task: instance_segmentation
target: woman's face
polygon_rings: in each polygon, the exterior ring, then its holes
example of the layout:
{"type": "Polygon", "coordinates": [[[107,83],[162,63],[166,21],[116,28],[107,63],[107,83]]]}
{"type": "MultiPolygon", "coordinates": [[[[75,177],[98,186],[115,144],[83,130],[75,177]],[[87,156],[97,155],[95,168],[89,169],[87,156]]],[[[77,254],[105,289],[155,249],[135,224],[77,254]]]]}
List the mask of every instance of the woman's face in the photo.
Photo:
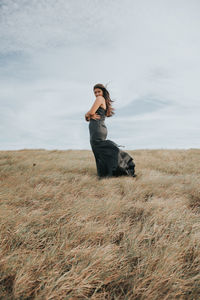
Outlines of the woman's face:
{"type": "Polygon", "coordinates": [[[103,91],[100,89],[99,88],[95,88],[94,91],[94,93],[96,97],[99,96],[103,96],[103,91]]]}

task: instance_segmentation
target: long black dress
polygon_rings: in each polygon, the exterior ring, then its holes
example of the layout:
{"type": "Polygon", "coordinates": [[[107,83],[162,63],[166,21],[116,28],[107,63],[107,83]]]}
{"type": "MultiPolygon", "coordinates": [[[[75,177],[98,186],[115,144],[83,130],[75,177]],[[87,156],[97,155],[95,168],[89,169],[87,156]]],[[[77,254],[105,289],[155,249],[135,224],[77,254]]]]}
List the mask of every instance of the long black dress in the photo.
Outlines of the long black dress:
{"type": "Polygon", "coordinates": [[[135,165],[131,156],[126,152],[121,150],[118,145],[114,142],[110,140],[106,140],[107,134],[107,128],[104,121],[105,121],[106,114],[105,116],[106,111],[101,107],[99,107],[96,112],[102,117],[99,119],[90,119],[89,123],[90,141],[91,147],[95,158],[97,170],[97,174],[99,179],[106,177],[120,176],[125,175],[135,177],[135,165]]]}

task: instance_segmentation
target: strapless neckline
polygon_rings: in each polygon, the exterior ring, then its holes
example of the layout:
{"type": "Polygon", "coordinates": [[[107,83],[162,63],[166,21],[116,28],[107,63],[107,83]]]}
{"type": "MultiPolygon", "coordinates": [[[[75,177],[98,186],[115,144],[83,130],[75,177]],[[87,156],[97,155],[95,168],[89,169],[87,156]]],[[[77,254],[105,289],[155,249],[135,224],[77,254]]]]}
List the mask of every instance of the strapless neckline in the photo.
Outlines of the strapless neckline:
{"type": "Polygon", "coordinates": [[[107,110],[99,106],[99,108],[101,108],[106,111],[107,110]]]}

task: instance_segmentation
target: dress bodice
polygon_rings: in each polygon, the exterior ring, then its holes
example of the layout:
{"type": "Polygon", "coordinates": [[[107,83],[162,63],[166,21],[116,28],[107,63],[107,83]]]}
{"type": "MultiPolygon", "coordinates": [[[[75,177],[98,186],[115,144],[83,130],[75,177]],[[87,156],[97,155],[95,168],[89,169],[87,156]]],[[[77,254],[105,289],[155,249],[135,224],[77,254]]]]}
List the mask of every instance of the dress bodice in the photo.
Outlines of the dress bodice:
{"type": "Polygon", "coordinates": [[[99,120],[105,120],[106,112],[107,111],[103,108],[99,106],[100,107],[96,110],[97,111],[95,112],[101,116],[101,119],[99,120]]]}

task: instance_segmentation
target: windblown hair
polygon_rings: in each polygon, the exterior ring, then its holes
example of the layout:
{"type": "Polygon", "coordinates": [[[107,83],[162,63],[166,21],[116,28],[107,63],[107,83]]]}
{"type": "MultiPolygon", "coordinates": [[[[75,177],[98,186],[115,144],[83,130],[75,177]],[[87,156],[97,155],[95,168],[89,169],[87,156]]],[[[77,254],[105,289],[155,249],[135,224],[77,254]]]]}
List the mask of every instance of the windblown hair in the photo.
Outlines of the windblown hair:
{"type": "Polygon", "coordinates": [[[115,114],[114,110],[115,110],[112,106],[112,102],[114,102],[114,100],[111,100],[110,95],[107,89],[103,84],[99,83],[95,85],[94,84],[93,90],[95,90],[97,88],[101,89],[103,92],[103,97],[105,98],[106,104],[106,115],[107,117],[111,117],[114,113],[115,114]]]}

